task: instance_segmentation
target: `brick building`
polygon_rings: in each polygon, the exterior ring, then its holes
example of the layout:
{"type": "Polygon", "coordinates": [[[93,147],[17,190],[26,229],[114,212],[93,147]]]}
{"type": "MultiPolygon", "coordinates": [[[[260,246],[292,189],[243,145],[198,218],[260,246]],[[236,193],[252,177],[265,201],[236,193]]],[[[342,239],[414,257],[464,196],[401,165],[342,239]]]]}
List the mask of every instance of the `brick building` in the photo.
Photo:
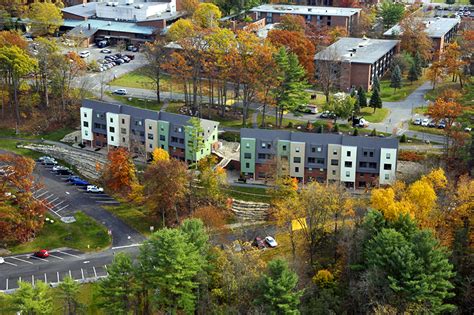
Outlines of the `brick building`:
{"type": "Polygon", "coordinates": [[[326,76],[333,81],[335,86],[342,90],[347,92],[352,88],[357,88],[360,86],[367,91],[371,89],[374,77],[382,77],[389,69],[393,58],[399,51],[399,40],[388,40],[361,38],[354,38],[346,37],[341,39],[315,55],[316,80],[327,80],[326,76]]]}
{"type": "Polygon", "coordinates": [[[273,171],[277,169],[281,171],[286,171],[289,176],[297,178],[301,182],[317,181],[322,183],[341,182],[347,187],[356,188],[364,188],[369,186],[390,184],[395,180],[397,164],[398,140],[394,138],[360,137],[331,134],[323,134],[257,129],[241,129],[240,133],[241,137],[240,158],[242,176],[249,178],[258,179],[266,177],[269,170],[273,171]]]}
{"type": "MultiPolygon", "coordinates": [[[[431,39],[433,43],[432,50],[431,49],[433,60],[438,60],[440,55],[443,51],[445,46],[453,40],[458,30],[461,21],[459,17],[453,18],[445,18],[438,17],[434,18],[423,18],[423,22],[426,28],[425,31],[431,39]]],[[[388,38],[396,38],[402,33],[399,23],[385,32],[384,36],[388,38]]]]}
{"type": "Polygon", "coordinates": [[[359,20],[361,9],[357,8],[325,7],[292,5],[270,4],[263,4],[250,10],[255,20],[258,20],[264,18],[267,24],[278,23],[283,15],[300,15],[309,23],[322,27],[341,27],[347,30],[348,34],[351,34],[359,20]]]}

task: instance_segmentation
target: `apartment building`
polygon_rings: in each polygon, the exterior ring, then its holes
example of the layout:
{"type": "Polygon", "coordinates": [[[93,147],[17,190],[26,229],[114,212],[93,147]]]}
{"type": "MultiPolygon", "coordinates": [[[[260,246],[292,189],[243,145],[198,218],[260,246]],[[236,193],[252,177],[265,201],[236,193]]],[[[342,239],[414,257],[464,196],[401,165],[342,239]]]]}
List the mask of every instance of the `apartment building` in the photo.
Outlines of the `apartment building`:
{"type": "Polygon", "coordinates": [[[250,10],[255,20],[258,20],[264,18],[267,24],[278,23],[283,15],[300,15],[309,23],[319,27],[335,27],[337,26],[346,29],[349,34],[355,29],[355,27],[359,20],[361,9],[357,8],[328,7],[293,5],[275,4],[263,4],[250,10]]]}
{"type": "Polygon", "coordinates": [[[125,105],[88,100],[83,100],[80,111],[82,143],[87,146],[95,148],[107,148],[124,147],[135,153],[142,153],[149,157],[155,148],[161,148],[168,151],[172,157],[185,161],[195,161],[211,154],[213,148],[217,145],[218,137],[218,122],[201,119],[203,143],[203,148],[194,155],[192,148],[196,146],[192,141],[190,121],[189,116],[143,109],[125,105]]]}
{"type": "MultiPolygon", "coordinates": [[[[423,18],[422,21],[425,26],[425,31],[431,39],[433,43],[431,52],[433,60],[438,60],[446,45],[450,43],[454,38],[457,33],[461,21],[459,17],[453,18],[445,18],[438,17],[434,18],[423,18]]],[[[402,31],[399,24],[397,24],[385,32],[384,36],[388,38],[395,38],[402,34],[402,31]]]]}
{"type": "Polygon", "coordinates": [[[274,130],[254,129],[241,129],[241,145],[240,160],[242,177],[259,179],[267,177],[267,172],[277,170],[297,179],[303,182],[317,181],[322,183],[339,182],[350,188],[364,188],[369,186],[386,185],[391,184],[396,178],[398,140],[394,138],[363,137],[332,134],[322,134],[274,130]]]}
{"type": "Polygon", "coordinates": [[[352,88],[362,87],[367,91],[371,89],[375,75],[379,78],[383,76],[389,69],[394,56],[399,53],[400,47],[400,42],[396,40],[360,38],[344,37],[315,55],[315,66],[316,72],[315,76],[317,81],[324,81],[331,80],[338,89],[347,92],[352,88]]]}

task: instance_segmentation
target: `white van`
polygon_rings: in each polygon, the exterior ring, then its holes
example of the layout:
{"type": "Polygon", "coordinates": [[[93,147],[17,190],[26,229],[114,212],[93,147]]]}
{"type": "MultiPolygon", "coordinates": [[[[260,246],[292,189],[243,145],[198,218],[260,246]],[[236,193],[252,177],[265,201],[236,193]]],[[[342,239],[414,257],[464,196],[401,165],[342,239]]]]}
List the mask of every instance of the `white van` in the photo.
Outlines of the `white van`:
{"type": "Polygon", "coordinates": [[[88,51],[83,51],[79,53],[79,56],[82,58],[86,58],[90,56],[90,52],[88,51]]]}

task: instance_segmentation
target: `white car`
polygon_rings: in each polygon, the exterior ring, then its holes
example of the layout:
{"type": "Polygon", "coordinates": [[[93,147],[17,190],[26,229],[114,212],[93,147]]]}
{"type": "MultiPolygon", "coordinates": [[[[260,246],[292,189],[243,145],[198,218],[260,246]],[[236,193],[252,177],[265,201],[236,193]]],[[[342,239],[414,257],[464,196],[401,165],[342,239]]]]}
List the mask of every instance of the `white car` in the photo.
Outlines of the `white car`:
{"type": "Polygon", "coordinates": [[[127,90],[125,89],[117,89],[113,91],[113,94],[122,95],[127,95],[127,90]]]}
{"type": "Polygon", "coordinates": [[[98,187],[94,185],[88,185],[86,191],[92,193],[103,193],[104,191],[104,189],[100,187],[98,187]]]}
{"type": "Polygon", "coordinates": [[[359,121],[359,127],[368,127],[369,125],[368,121],[367,121],[363,118],[362,117],[359,121]]]}
{"type": "Polygon", "coordinates": [[[79,56],[82,58],[86,58],[90,56],[90,51],[83,51],[79,53],[79,56]]]}
{"type": "Polygon", "coordinates": [[[415,125],[421,125],[421,118],[416,118],[414,122],[412,123],[415,125]]]}
{"type": "Polygon", "coordinates": [[[422,126],[423,126],[427,127],[429,123],[429,120],[426,118],[422,120],[421,125],[422,126]]]}
{"type": "Polygon", "coordinates": [[[109,49],[105,48],[100,51],[100,52],[105,54],[109,54],[113,52],[109,49]]]}
{"type": "Polygon", "coordinates": [[[267,236],[266,238],[265,236],[265,241],[269,246],[273,248],[278,246],[276,245],[278,245],[276,241],[273,237],[269,236],[267,236]]]}
{"type": "Polygon", "coordinates": [[[5,261],[3,257],[0,257],[0,264],[3,264],[5,261]]]}

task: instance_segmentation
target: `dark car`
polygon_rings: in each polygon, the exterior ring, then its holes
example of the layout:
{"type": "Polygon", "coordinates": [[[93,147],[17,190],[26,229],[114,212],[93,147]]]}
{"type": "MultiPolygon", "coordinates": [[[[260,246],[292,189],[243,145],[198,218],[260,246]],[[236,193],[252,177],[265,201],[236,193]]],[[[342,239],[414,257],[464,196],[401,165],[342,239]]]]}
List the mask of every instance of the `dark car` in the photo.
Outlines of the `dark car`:
{"type": "Polygon", "coordinates": [[[135,56],[136,55],[127,54],[126,57],[127,57],[131,60],[134,60],[135,56]]]}
{"type": "Polygon", "coordinates": [[[33,256],[41,258],[44,258],[42,259],[49,257],[49,254],[47,250],[43,249],[33,253],[33,256]]]}
{"type": "Polygon", "coordinates": [[[71,175],[73,174],[71,170],[67,169],[59,169],[55,172],[59,175],[71,175]]]}
{"type": "Polygon", "coordinates": [[[86,186],[91,185],[87,181],[80,178],[74,178],[71,182],[72,185],[79,186],[86,186]]]}
{"type": "Polygon", "coordinates": [[[69,176],[66,180],[66,181],[71,182],[76,179],[81,179],[77,176],[73,175],[74,176],[69,176]]]}

